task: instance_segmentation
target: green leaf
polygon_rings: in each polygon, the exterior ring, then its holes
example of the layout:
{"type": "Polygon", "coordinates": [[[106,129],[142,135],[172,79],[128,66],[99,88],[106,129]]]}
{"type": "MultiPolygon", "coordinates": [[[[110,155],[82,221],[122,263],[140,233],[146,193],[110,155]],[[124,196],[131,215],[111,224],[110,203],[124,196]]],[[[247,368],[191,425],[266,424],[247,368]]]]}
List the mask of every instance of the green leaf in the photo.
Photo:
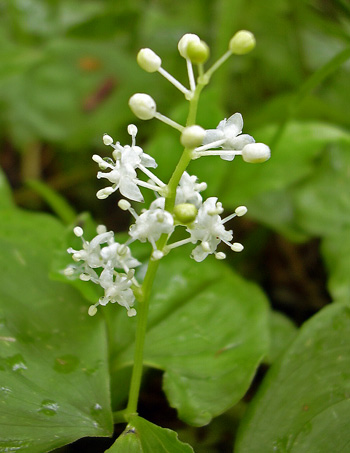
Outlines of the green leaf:
{"type": "MultiPolygon", "coordinates": [[[[271,159],[263,164],[247,164],[237,157],[233,163],[227,163],[228,167],[226,175],[222,180],[221,193],[218,195],[225,207],[234,207],[238,204],[246,204],[250,198],[258,196],[264,192],[282,190],[311,174],[313,170],[315,160],[320,154],[326,144],[342,141],[350,143],[350,134],[334,125],[318,122],[293,122],[289,124],[280,140],[278,148],[271,150],[271,159]]],[[[256,141],[269,144],[276,130],[275,126],[268,126],[253,134],[256,141]]]]}
{"type": "Polygon", "coordinates": [[[349,396],[350,392],[350,375],[349,371],[350,353],[350,307],[345,304],[333,304],[323,309],[303,326],[295,340],[275,365],[271,368],[245,417],[239,432],[236,453],[252,452],[309,453],[334,453],[347,451],[350,440],[350,433],[348,427],[350,412],[349,396]]]}
{"type": "MultiPolygon", "coordinates": [[[[150,309],[150,315],[145,350],[145,363],[150,366],[164,370],[164,389],[172,407],[177,408],[180,418],[188,423],[199,426],[209,423],[213,417],[225,411],[241,399],[251,383],[257,367],[267,351],[268,343],[267,304],[264,296],[255,285],[244,280],[216,260],[210,258],[201,263],[197,263],[190,259],[188,249],[183,251],[173,252],[163,260],[156,278],[150,309]]],[[[133,357],[133,343],[134,335],[128,326],[135,326],[135,320],[129,320],[125,324],[125,313],[121,313],[112,325],[115,339],[115,354],[112,367],[112,371],[130,364],[133,357]]]]}
{"type": "Polygon", "coordinates": [[[350,180],[349,176],[350,160],[350,146],[341,145],[343,146],[334,146],[329,149],[311,177],[298,187],[294,194],[294,203],[296,207],[296,215],[300,226],[309,233],[315,235],[332,235],[340,232],[345,228],[350,228],[350,180]]]}
{"type": "Polygon", "coordinates": [[[177,437],[177,434],[169,429],[162,428],[140,417],[133,417],[123,433],[121,435],[116,441],[111,448],[105,451],[111,453],[191,453],[193,450],[190,445],[180,442],[177,437]]]}
{"type": "Polygon", "coordinates": [[[328,280],[327,285],[330,293],[336,302],[346,302],[350,300],[350,281],[349,277],[350,261],[350,228],[342,230],[339,234],[326,237],[322,243],[322,254],[325,260],[326,266],[328,269],[328,280]]]}
{"type": "Polygon", "coordinates": [[[278,357],[286,348],[290,343],[297,333],[297,329],[295,325],[287,316],[280,312],[275,311],[271,311],[270,316],[271,341],[270,346],[270,350],[267,358],[268,363],[273,363],[278,357]]]}
{"type": "Polygon", "coordinates": [[[64,198],[57,192],[45,183],[39,180],[32,180],[25,182],[29,187],[44,199],[54,212],[64,223],[68,224],[72,224],[76,218],[76,214],[74,210],[64,198]]]}
{"type": "Polygon", "coordinates": [[[112,419],[110,404],[106,335],[103,320],[87,316],[87,305],[71,286],[48,280],[48,271],[53,252],[64,230],[58,222],[49,216],[23,212],[16,210],[3,211],[0,227],[0,248],[2,252],[2,266],[0,292],[0,401],[0,452],[16,450],[34,453],[43,453],[85,436],[108,436],[112,434],[112,419]]]}

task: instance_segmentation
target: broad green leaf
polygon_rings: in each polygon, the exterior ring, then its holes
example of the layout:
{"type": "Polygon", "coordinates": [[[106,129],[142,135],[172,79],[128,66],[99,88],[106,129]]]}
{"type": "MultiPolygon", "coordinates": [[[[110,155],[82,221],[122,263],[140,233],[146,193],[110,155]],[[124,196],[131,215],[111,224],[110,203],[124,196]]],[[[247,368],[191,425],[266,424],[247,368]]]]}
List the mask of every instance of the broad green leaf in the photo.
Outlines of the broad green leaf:
{"type": "Polygon", "coordinates": [[[350,228],[343,230],[337,234],[325,238],[322,243],[322,254],[325,260],[326,266],[328,270],[328,280],[327,284],[329,291],[336,302],[345,302],[350,300],[350,280],[349,276],[350,262],[350,228]]]}
{"type": "Polygon", "coordinates": [[[87,305],[71,286],[48,280],[48,273],[53,251],[65,229],[58,222],[49,216],[13,210],[1,212],[0,233],[0,244],[2,264],[0,292],[0,434],[0,452],[19,450],[30,453],[43,453],[85,436],[108,436],[112,434],[112,420],[110,404],[106,335],[102,319],[90,318],[87,314],[87,305]]]}
{"type": "MultiPolygon", "coordinates": [[[[271,150],[271,159],[263,164],[248,164],[237,158],[232,162],[227,162],[227,177],[223,177],[221,189],[219,196],[225,207],[234,207],[238,204],[248,203],[249,199],[260,195],[265,192],[281,190],[301,180],[312,173],[315,160],[327,144],[342,141],[350,144],[350,133],[326,122],[304,122],[293,122],[289,124],[280,140],[278,147],[271,150]]],[[[269,144],[276,130],[275,126],[268,126],[252,134],[257,141],[269,144]]],[[[252,132],[244,130],[244,132],[252,132]]]]}
{"type": "Polygon", "coordinates": [[[313,176],[300,185],[298,187],[294,194],[294,203],[299,225],[305,230],[311,234],[316,235],[333,235],[340,232],[345,228],[350,228],[350,179],[349,175],[350,161],[350,146],[343,145],[331,147],[314,173],[313,176]]]}
{"type": "Polygon", "coordinates": [[[272,452],[287,453],[334,453],[347,451],[350,440],[350,432],[348,428],[348,422],[350,415],[350,375],[349,371],[350,355],[350,307],[346,304],[333,304],[323,309],[303,326],[295,340],[278,361],[271,368],[244,419],[239,433],[235,452],[240,453],[250,452],[268,453],[272,452]]]}
{"type": "MultiPolygon", "coordinates": [[[[211,418],[223,412],[240,400],[248,388],[260,362],[266,354],[268,345],[267,304],[264,296],[255,285],[244,280],[229,270],[226,266],[210,257],[202,263],[197,263],[190,259],[188,249],[183,251],[173,252],[162,261],[155,283],[151,301],[149,322],[145,350],[145,363],[150,366],[164,370],[164,388],[171,405],[178,410],[180,418],[191,424],[199,426],[209,423],[211,418]]],[[[134,336],[130,327],[134,328],[136,320],[125,320],[125,313],[118,313],[116,323],[112,325],[115,341],[112,371],[129,365],[133,358],[133,342],[134,336]]]]}
{"type": "Polygon", "coordinates": [[[271,311],[270,316],[270,325],[271,333],[270,350],[267,359],[267,363],[273,363],[278,357],[286,348],[291,342],[297,333],[297,329],[295,325],[287,316],[280,312],[275,311],[271,311]]]}
{"type": "Polygon", "coordinates": [[[116,441],[111,448],[105,451],[111,453],[193,453],[193,449],[187,444],[183,443],[178,440],[177,434],[169,429],[164,429],[140,417],[133,417],[123,433],[121,435],[116,441]]]}

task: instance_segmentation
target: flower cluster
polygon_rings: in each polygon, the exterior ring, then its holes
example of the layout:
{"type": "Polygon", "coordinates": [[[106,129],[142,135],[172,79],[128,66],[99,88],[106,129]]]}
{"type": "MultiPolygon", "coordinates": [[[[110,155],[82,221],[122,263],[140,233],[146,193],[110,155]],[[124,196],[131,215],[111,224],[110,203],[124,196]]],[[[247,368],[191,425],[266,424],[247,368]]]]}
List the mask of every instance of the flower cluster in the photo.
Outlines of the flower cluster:
{"type": "MultiPolygon", "coordinates": [[[[107,232],[103,226],[98,227],[97,236],[88,243],[83,237],[83,231],[79,226],[74,229],[76,236],[81,237],[83,246],[81,250],[67,249],[78,264],[69,266],[65,271],[66,276],[79,275],[82,280],[89,280],[103,287],[104,295],[96,304],[90,307],[89,314],[94,316],[98,305],[105,305],[109,302],[125,306],[129,316],[135,315],[134,302],[136,289],[139,285],[134,274],[134,268],[140,264],[132,255],[129,247],[134,241],[149,242],[152,248],[151,260],[159,260],[177,247],[187,244],[194,244],[190,257],[199,263],[212,254],[218,259],[225,259],[225,253],[216,250],[221,242],[237,253],[243,250],[243,244],[233,241],[233,231],[225,229],[225,224],[234,217],[244,215],[247,211],[246,206],[239,206],[234,213],[222,218],[224,210],[216,196],[203,200],[201,193],[207,188],[206,183],[199,183],[197,177],[184,170],[190,162],[204,156],[217,156],[230,162],[239,154],[245,162],[254,163],[263,162],[270,158],[270,148],[262,143],[256,143],[252,136],[243,133],[243,118],[239,112],[220,122],[216,129],[205,130],[190,119],[185,127],[158,112],[154,99],[146,93],[136,93],[129,100],[130,108],[138,118],[143,120],[158,119],[180,131],[180,142],[184,147],[184,152],[168,184],[163,183],[151,170],[157,167],[155,160],[136,145],[137,126],[130,124],[128,130],[132,144],[123,146],[106,133],[103,137],[104,145],[112,147],[112,158],[94,155],[93,160],[99,165],[98,179],[106,179],[111,184],[97,192],[98,199],[104,199],[118,190],[123,197],[118,204],[121,209],[129,211],[135,222],[129,227],[129,239],[123,244],[116,243],[113,232],[107,232]],[[139,213],[133,208],[130,202],[144,202],[141,188],[150,189],[155,195],[154,201],[139,213]],[[171,243],[171,237],[177,227],[182,228],[184,238],[171,243]],[[146,177],[146,181],[138,176],[141,171],[146,177]]],[[[185,34],[178,43],[179,54],[186,60],[189,83],[188,89],[162,68],[162,60],[150,49],[141,49],[137,57],[138,64],[147,72],[158,72],[180,90],[193,107],[202,88],[208,83],[213,72],[232,54],[242,55],[253,49],[255,44],[254,36],[250,32],[240,31],[231,39],[228,51],[208,70],[204,73],[203,65],[209,57],[209,48],[197,35],[185,34]],[[193,63],[198,67],[198,79],[194,77],[193,63]]]]}
{"type": "Polygon", "coordinates": [[[72,258],[77,264],[68,266],[64,271],[65,276],[72,278],[78,275],[81,280],[86,281],[90,281],[101,286],[104,290],[104,296],[100,298],[98,302],[89,308],[89,314],[92,316],[96,313],[98,305],[105,305],[109,302],[114,303],[116,302],[127,309],[128,316],[136,316],[136,311],[133,307],[135,299],[134,293],[130,286],[137,284],[134,275],[134,268],[142,264],[132,256],[128,245],[115,243],[113,231],[107,231],[104,225],[97,226],[97,235],[89,242],[84,239],[83,235],[84,233],[81,227],[74,227],[74,234],[82,240],[83,249],[77,250],[69,248],[68,253],[72,254],[72,258]],[[114,269],[123,269],[124,272],[118,272],[114,269]]]}

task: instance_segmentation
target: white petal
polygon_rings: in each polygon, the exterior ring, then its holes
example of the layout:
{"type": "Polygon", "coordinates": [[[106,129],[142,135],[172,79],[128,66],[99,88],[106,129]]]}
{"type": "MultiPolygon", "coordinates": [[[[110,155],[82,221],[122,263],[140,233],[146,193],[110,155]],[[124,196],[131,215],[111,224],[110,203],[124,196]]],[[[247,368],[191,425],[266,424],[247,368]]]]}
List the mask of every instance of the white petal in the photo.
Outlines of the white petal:
{"type": "Polygon", "coordinates": [[[224,132],[225,132],[225,136],[230,135],[231,137],[240,134],[243,128],[243,119],[241,114],[239,113],[235,113],[227,120],[224,132]]]}
{"type": "Polygon", "coordinates": [[[206,134],[203,141],[203,145],[206,145],[212,143],[216,141],[224,138],[224,134],[221,130],[215,129],[208,129],[210,130],[206,130],[206,134]]]}
{"type": "Polygon", "coordinates": [[[142,195],[140,190],[135,182],[128,178],[123,178],[120,184],[119,190],[122,195],[131,200],[141,202],[145,201],[142,195]]]}

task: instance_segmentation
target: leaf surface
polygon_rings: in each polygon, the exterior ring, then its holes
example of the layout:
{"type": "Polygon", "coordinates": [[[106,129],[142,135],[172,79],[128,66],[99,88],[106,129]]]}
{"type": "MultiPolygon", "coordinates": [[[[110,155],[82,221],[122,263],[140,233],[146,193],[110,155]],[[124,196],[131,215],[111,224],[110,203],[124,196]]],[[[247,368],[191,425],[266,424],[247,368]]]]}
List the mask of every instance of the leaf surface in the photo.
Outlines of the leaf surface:
{"type": "Polygon", "coordinates": [[[49,216],[15,210],[1,212],[0,235],[0,245],[2,261],[0,297],[0,452],[18,451],[43,453],[85,436],[108,436],[112,434],[112,419],[110,404],[106,335],[102,319],[92,319],[87,314],[87,306],[78,293],[69,286],[48,280],[48,272],[53,250],[64,230],[58,222],[49,216]]]}
{"type": "Polygon", "coordinates": [[[236,453],[266,452],[293,453],[334,453],[347,451],[350,443],[350,433],[348,427],[350,412],[350,375],[349,371],[350,355],[350,308],[346,303],[329,305],[304,324],[295,340],[281,358],[271,368],[244,419],[239,432],[236,453]]]}

